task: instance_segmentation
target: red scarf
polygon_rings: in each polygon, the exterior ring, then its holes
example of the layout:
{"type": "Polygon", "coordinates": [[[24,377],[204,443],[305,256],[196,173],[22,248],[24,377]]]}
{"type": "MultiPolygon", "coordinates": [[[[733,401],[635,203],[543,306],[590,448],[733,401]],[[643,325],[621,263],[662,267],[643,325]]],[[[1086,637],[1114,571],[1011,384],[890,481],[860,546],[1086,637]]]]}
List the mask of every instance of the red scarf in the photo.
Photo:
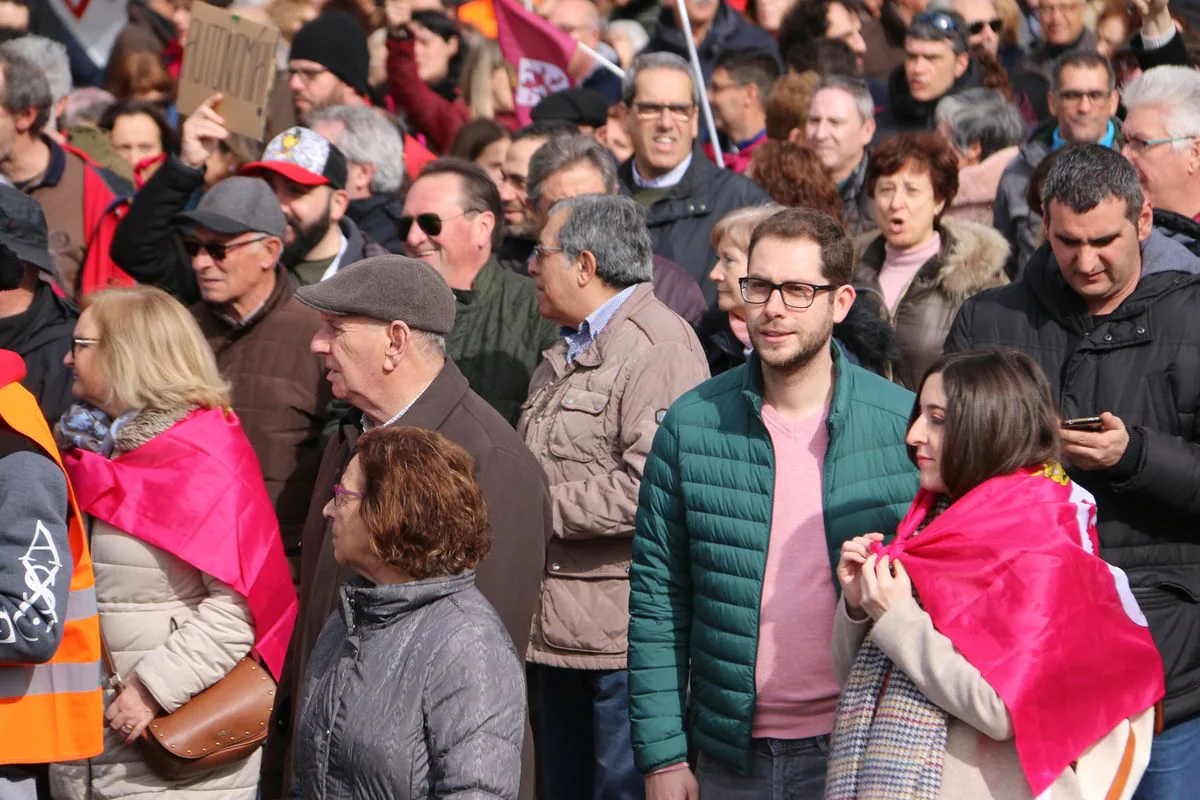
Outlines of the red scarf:
{"type": "Polygon", "coordinates": [[[917,536],[917,528],[935,501],[933,493],[920,491],[891,544],[876,548],[903,562],[935,627],[946,636],[1003,700],[1012,720],[1017,751],[1034,796],[1040,795],[1072,762],[1124,720],[1152,707],[1165,693],[1163,664],[1124,573],[1097,557],[1095,501],[1087,491],[1070,481],[1058,465],[990,479],[961,497],[917,536]]]}
{"type": "Polygon", "coordinates": [[[63,456],[82,510],[126,533],[163,550],[232,587],[247,603],[253,615],[256,635],[255,649],[275,677],[280,677],[298,606],[275,515],[263,483],[259,463],[234,413],[211,409],[197,411],[135,450],[112,459],[76,447],[63,456]]]}

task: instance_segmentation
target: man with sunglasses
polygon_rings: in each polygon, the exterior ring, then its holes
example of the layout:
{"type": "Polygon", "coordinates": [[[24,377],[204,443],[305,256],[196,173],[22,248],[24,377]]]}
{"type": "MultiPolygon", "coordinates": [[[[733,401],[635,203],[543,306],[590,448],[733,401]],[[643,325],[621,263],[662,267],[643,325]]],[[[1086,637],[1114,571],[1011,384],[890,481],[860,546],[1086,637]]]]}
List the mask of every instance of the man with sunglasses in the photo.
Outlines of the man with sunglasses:
{"type": "Polygon", "coordinates": [[[968,89],[982,86],[982,71],[969,50],[967,29],[964,21],[957,13],[949,11],[930,11],[916,15],[907,30],[904,43],[905,57],[904,64],[893,71],[889,84],[890,108],[878,116],[875,142],[881,141],[894,134],[932,130],[935,124],[934,115],[937,104],[943,97],[968,89]]]}
{"type": "Polygon", "coordinates": [[[1080,50],[1063,55],[1054,66],[1050,93],[1047,100],[1054,115],[1034,129],[1002,174],[993,208],[993,226],[1010,241],[1011,248],[1006,270],[1010,278],[1016,278],[1041,242],[1042,217],[1029,206],[1027,191],[1032,177],[1040,164],[1051,154],[1071,144],[1097,143],[1117,149],[1121,147],[1122,126],[1116,114],[1120,97],[1115,88],[1116,80],[1111,64],[1104,56],[1092,51],[1080,50]]]}
{"type": "Polygon", "coordinates": [[[716,299],[715,285],[705,277],[717,259],[711,240],[711,229],[725,214],[736,209],[770,202],[770,198],[758,184],[728,169],[719,169],[695,148],[699,130],[700,89],[687,62],[673,53],[640,54],[626,73],[622,114],[633,144],[634,155],[617,170],[622,194],[628,195],[645,208],[654,252],[679,264],[699,283],[710,306],[716,299]]]}
{"type": "Polygon", "coordinates": [[[320,363],[308,350],[308,343],[321,325],[318,314],[295,299],[293,285],[280,262],[287,223],[270,187],[258,178],[232,177],[221,182],[204,196],[195,210],[177,215],[174,221],[181,231],[183,248],[189,254],[202,299],[190,309],[215,354],[222,373],[232,383],[232,402],[258,458],[280,525],[286,555],[298,581],[300,536],[321,457],[320,440],[332,394],[320,363]]]}
{"type": "Polygon", "coordinates": [[[903,442],[913,394],[849,362],[831,335],[855,302],[853,244],[841,224],[818,211],[792,207],[761,222],[750,239],[747,274],[740,284],[753,351],[747,362],[685,393],[664,416],[644,468],[634,535],[629,604],[629,694],[633,747],[637,766],[646,776],[647,800],[696,800],[700,798],[775,798],[797,800],[822,797],[833,717],[840,691],[833,667],[832,632],[838,597],[833,573],[842,542],[870,532],[893,533],[917,488],[917,477],[903,442]],[[688,765],[689,748],[698,751],[694,777],[688,765]]]}
{"type": "Polygon", "coordinates": [[[11,186],[0,185],[0,349],[14,351],[24,359],[27,368],[22,383],[34,396],[50,424],[54,424],[72,404],[71,371],[62,360],[70,349],[74,327],[80,312],[70,302],[57,295],[52,288],[57,276],[54,259],[49,250],[47,224],[42,209],[36,201],[11,186]]]}
{"type": "Polygon", "coordinates": [[[515,425],[528,392],[529,381],[544,352],[558,339],[557,326],[539,316],[535,286],[529,278],[501,267],[496,255],[502,242],[502,204],[498,188],[481,168],[462,159],[444,158],[427,165],[409,190],[397,229],[408,256],[428,263],[440,273],[454,292],[458,306],[453,332],[447,337],[447,351],[475,391],[515,425]]]}
{"type": "MultiPolygon", "coordinates": [[[[276,206],[282,209],[287,224],[280,259],[294,285],[303,285],[325,279],[342,267],[366,257],[387,252],[368,238],[346,215],[349,199],[347,190],[348,166],[344,154],[326,139],[308,128],[292,127],[270,140],[259,160],[243,167],[243,174],[263,178],[273,190],[276,206]]],[[[215,94],[193,112],[183,125],[180,153],[168,157],[137,194],[118,226],[111,253],[115,262],[140,282],[158,285],[189,305],[202,298],[190,256],[183,247],[181,232],[171,216],[185,210],[203,185],[207,162],[230,134],[214,105],[221,97],[215,94]]]]}

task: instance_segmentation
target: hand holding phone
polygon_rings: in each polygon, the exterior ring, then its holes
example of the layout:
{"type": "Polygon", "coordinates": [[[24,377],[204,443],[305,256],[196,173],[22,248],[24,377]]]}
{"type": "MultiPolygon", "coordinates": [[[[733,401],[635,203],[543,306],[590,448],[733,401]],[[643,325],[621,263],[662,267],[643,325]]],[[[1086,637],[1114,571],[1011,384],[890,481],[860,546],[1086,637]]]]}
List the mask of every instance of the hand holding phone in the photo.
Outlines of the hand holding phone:
{"type": "Polygon", "coordinates": [[[1062,420],[1061,427],[1070,430],[1075,430],[1097,432],[1102,430],[1102,421],[1100,415],[1062,420]]]}

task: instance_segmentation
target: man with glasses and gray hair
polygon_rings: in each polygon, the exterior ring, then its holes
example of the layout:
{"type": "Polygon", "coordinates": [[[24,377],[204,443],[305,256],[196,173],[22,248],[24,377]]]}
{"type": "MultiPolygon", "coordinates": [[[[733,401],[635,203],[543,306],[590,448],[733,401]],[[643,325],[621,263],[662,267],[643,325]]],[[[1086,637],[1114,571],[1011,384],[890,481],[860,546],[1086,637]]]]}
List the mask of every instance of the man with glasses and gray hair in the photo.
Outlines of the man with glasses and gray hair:
{"type": "Polygon", "coordinates": [[[405,177],[404,139],[399,129],[378,110],[365,106],[341,105],[314,110],[308,115],[309,127],[339,148],[346,157],[348,169],[346,185],[349,201],[345,214],[367,237],[393,254],[403,254],[403,243],[397,235],[396,225],[403,212],[403,207],[396,197],[405,177]]]}
{"type": "Polygon", "coordinates": [[[630,196],[647,211],[647,223],[655,252],[678,263],[700,284],[708,304],[715,302],[716,287],[704,278],[717,259],[711,243],[711,228],[727,213],[738,208],[768,203],[771,199],[759,185],[729,170],[720,170],[694,147],[699,134],[700,92],[689,63],[673,53],[641,54],[626,72],[622,111],[635,154],[617,170],[622,193],[630,196]]]}
{"type": "Polygon", "coordinates": [[[590,195],[563,200],[552,207],[528,269],[537,286],[540,313],[562,327],[561,336],[533,377],[518,431],[549,477],[554,529],[547,549],[539,612],[535,614],[528,655],[535,668],[540,701],[539,750],[546,796],[552,800],[597,797],[627,800],[643,798],[643,780],[634,765],[630,736],[626,644],[628,573],[642,470],[661,419],[679,396],[708,377],[707,359],[691,327],[655,298],[650,282],[652,253],[643,210],[632,199],[609,195],[590,195]]]}
{"type": "Polygon", "coordinates": [[[1041,241],[1042,218],[1031,209],[1027,199],[1027,190],[1033,173],[1047,156],[1071,144],[1096,143],[1115,148],[1121,147],[1121,122],[1115,115],[1120,98],[1115,89],[1115,75],[1109,60],[1097,52],[1085,50],[1067,53],[1055,63],[1048,101],[1054,115],[1036,127],[1020,147],[1017,155],[1003,171],[993,207],[993,226],[1010,241],[1011,249],[1006,271],[1010,278],[1016,278],[1041,241]]]}
{"type": "Polygon", "coordinates": [[[1164,66],[1148,71],[1129,84],[1122,94],[1127,113],[1123,129],[1122,153],[1133,165],[1153,208],[1154,227],[1189,248],[1193,253],[1200,255],[1200,180],[1200,73],[1190,67],[1164,66]]]}
{"type": "MultiPolygon", "coordinates": [[[[562,200],[587,194],[616,195],[619,190],[616,167],[608,151],[591,136],[554,136],[535,152],[528,165],[527,200],[538,233],[546,225],[551,207],[562,200]]],[[[707,307],[699,286],[695,279],[675,262],[656,254],[653,258],[653,287],[655,296],[672,310],[694,326],[698,324],[707,307]]]]}
{"type": "Polygon", "coordinates": [[[967,27],[961,16],[951,11],[926,11],[915,16],[905,32],[905,63],[893,71],[889,84],[890,108],[878,116],[876,142],[895,134],[933,130],[936,105],[943,98],[966,89],[982,87],[982,71],[969,51],[967,27]]]}

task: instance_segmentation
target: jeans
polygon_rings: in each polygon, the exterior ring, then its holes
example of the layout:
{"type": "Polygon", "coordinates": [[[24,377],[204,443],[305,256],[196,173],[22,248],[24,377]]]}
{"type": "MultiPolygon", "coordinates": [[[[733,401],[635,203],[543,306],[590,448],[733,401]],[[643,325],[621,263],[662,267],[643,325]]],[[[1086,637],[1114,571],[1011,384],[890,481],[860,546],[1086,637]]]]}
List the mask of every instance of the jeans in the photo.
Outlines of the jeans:
{"type": "Polygon", "coordinates": [[[1154,738],[1152,743],[1149,765],[1134,795],[1134,800],[1194,800],[1200,791],[1200,716],[1170,728],[1154,738]]]}
{"type": "Polygon", "coordinates": [[[546,800],[644,800],[644,780],[634,765],[629,714],[628,676],[625,670],[598,671],[555,668],[537,665],[539,718],[538,749],[546,800]]]}
{"type": "Polygon", "coordinates": [[[829,744],[828,735],[795,740],[757,739],[752,741],[748,774],[744,775],[700,751],[696,774],[702,798],[719,798],[723,800],[822,800],[824,790],[829,744]]]}

